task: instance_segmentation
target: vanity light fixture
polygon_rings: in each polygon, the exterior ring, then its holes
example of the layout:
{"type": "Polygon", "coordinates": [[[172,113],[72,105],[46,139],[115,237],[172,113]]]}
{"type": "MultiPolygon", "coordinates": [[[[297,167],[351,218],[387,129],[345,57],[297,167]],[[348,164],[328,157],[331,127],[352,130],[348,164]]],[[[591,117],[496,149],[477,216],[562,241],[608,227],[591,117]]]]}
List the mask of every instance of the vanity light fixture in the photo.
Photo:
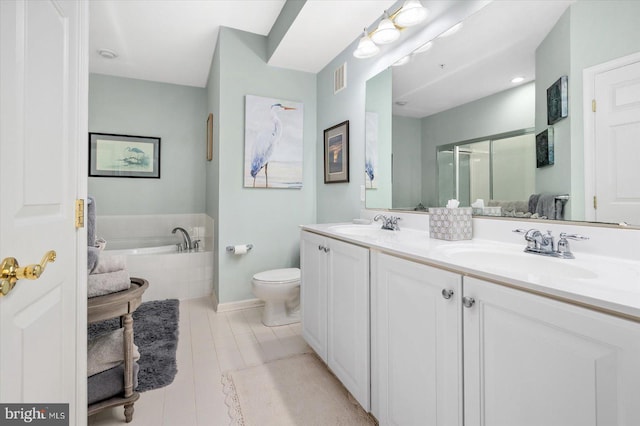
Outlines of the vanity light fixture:
{"type": "Polygon", "coordinates": [[[524,77],[520,76],[516,76],[518,77],[514,77],[511,81],[512,83],[516,84],[521,82],[524,81],[524,77]]]}
{"type": "Polygon", "coordinates": [[[428,14],[428,10],[422,4],[420,0],[406,0],[403,4],[403,6],[391,15],[385,10],[383,17],[375,30],[370,33],[365,29],[356,49],[353,54],[355,58],[369,58],[376,55],[380,50],[377,45],[389,44],[397,40],[400,36],[400,31],[405,28],[415,25],[425,20],[428,14]]]}
{"type": "Polygon", "coordinates": [[[114,59],[118,57],[117,51],[116,53],[115,51],[108,49],[98,49],[97,52],[100,56],[106,59],[114,59]]]}
{"type": "Polygon", "coordinates": [[[396,14],[393,20],[396,25],[402,27],[409,27],[417,24],[425,20],[428,14],[428,9],[422,6],[419,0],[406,0],[400,10],[396,14]]]}
{"type": "Polygon", "coordinates": [[[371,38],[375,44],[388,44],[393,42],[397,40],[400,35],[400,31],[389,17],[385,10],[384,18],[379,22],[377,29],[372,33],[371,38]]]}
{"type": "Polygon", "coordinates": [[[364,59],[372,57],[379,53],[380,49],[371,39],[367,33],[366,28],[363,30],[363,35],[360,40],[356,49],[353,54],[356,58],[364,59]]]}
{"type": "Polygon", "coordinates": [[[454,34],[459,31],[462,27],[463,26],[462,22],[459,22],[438,36],[438,38],[443,38],[448,37],[454,34]]]}

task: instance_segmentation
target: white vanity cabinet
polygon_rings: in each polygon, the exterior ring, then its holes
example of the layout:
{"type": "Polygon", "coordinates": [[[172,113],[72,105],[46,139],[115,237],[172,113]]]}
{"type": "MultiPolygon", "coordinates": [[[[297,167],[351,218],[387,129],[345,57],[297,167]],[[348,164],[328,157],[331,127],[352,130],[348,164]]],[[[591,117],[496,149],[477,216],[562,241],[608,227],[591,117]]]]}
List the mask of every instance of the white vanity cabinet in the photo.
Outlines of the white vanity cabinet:
{"type": "Polygon", "coordinates": [[[588,309],[473,278],[464,277],[464,296],[468,298],[463,313],[464,343],[464,384],[465,426],[486,425],[507,425],[530,426],[640,425],[640,412],[637,407],[640,396],[640,324],[588,309]]]}
{"type": "Polygon", "coordinates": [[[301,302],[303,337],[325,362],[347,389],[365,410],[369,410],[370,400],[370,333],[369,322],[370,318],[369,283],[369,249],[304,231],[301,234],[301,302]]]}
{"type": "Polygon", "coordinates": [[[462,425],[462,309],[460,301],[462,280],[460,275],[377,252],[372,252],[371,302],[372,306],[372,412],[381,425],[444,425],[462,425]]]}
{"type": "Polygon", "coordinates": [[[637,407],[640,396],[640,323],[542,296],[446,271],[415,262],[373,251],[371,255],[372,356],[372,412],[382,425],[546,426],[623,425],[640,425],[640,412],[637,407]]]}

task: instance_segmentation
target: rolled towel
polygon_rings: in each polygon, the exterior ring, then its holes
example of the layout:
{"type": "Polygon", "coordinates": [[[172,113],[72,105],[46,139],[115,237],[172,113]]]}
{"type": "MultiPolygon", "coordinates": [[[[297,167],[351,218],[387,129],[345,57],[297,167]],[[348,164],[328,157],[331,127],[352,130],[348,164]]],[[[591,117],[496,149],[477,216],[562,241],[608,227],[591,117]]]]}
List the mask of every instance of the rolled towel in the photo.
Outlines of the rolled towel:
{"type": "Polygon", "coordinates": [[[88,194],[87,199],[88,199],[87,204],[87,246],[95,246],[96,234],[96,203],[94,197],[88,194]]]}
{"type": "Polygon", "coordinates": [[[528,212],[531,213],[535,213],[537,208],[538,201],[540,196],[540,194],[531,194],[528,201],[528,212]]]}
{"type": "Polygon", "coordinates": [[[104,255],[99,257],[97,262],[94,268],[90,270],[90,274],[101,274],[119,271],[126,269],[126,257],[121,255],[104,255]]]}
{"type": "Polygon", "coordinates": [[[130,288],[130,277],[127,270],[122,270],[114,272],[98,274],[90,274],[88,277],[88,298],[99,296],[120,291],[126,290],[130,288]]]}
{"type": "MultiPolygon", "coordinates": [[[[123,395],[124,389],[124,365],[122,362],[120,365],[92,376],[88,377],[88,404],[92,404],[112,397],[123,395]]],[[[138,385],[138,380],[139,366],[137,362],[133,363],[133,389],[135,390],[138,385]]]]}
{"type": "Polygon", "coordinates": [[[547,218],[556,219],[556,194],[541,194],[538,201],[536,209],[536,213],[540,216],[546,216],[547,218]]]}
{"type": "MultiPolygon", "coordinates": [[[[94,339],[88,340],[87,353],[87,375],[90,376],[110,369],[122,363],[124,359],[123,329],[121,328],[110,332],[102,334],[94,339]]],[[[133,360],[136,361],[140,359],[140,354],[137,345],[133,344],[133,360]]]]}
{"type": "Polygon", "coordinates": [[[89,273],[91,273],[95,268],[99,261],[100,249],[96,247],[90,247],[92,246],[88,247],[88,257],[87,255],[88,269],[89,273]]]}

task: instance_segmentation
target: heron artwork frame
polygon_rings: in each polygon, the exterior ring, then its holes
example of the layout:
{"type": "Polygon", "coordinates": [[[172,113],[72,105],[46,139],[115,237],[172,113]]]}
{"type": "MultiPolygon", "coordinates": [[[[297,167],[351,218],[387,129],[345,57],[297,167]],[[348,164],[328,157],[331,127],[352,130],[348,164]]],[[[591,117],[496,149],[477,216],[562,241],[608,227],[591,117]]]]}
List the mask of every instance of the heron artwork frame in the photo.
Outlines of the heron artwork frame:
{"type": "Polygon", "coordinates": [[[250,188],[301,189],[303,181],[303,149],[304,145],[303,120],[304,113],[303,103],[277,98],[270,98],[252,95],[245,95],[245,136],[244,159],[244,188],[250,188]]]}
{"type": "Polygon", "coordinates": [[[160,179],[160,137],[152,137],[89,132],[89,177],[96,177],[156,178],[160,179]]]}
{"type": "Polygon", "coordinates": [[[349,120],[343,122],[324,130],[324,184],[349,182],[349,120]]]}

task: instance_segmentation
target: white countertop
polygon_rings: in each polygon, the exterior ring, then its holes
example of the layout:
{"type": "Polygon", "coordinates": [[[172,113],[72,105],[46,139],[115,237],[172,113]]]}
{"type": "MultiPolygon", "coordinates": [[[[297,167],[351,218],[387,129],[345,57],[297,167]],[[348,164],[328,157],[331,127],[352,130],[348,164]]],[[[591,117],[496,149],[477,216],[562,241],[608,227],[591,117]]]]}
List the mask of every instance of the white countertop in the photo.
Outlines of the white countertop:
{"type": "Polygon", "coordinates": [[[376,226],[372,225],[337,224],[302,225],[304,230],[334,238],[459,273],[588,306],[640,321],[640,262],[632,260],[622,260],[574,251],[576,259],[561,259],[522,252],[527,244],[523,237],[520,245],[479,239],[459,241],[449,241],[430,239],[427,231],[405,228],[400,231],[380,231],[374,236],[345,235],[334,230],[337,226],[376,226]]]}

